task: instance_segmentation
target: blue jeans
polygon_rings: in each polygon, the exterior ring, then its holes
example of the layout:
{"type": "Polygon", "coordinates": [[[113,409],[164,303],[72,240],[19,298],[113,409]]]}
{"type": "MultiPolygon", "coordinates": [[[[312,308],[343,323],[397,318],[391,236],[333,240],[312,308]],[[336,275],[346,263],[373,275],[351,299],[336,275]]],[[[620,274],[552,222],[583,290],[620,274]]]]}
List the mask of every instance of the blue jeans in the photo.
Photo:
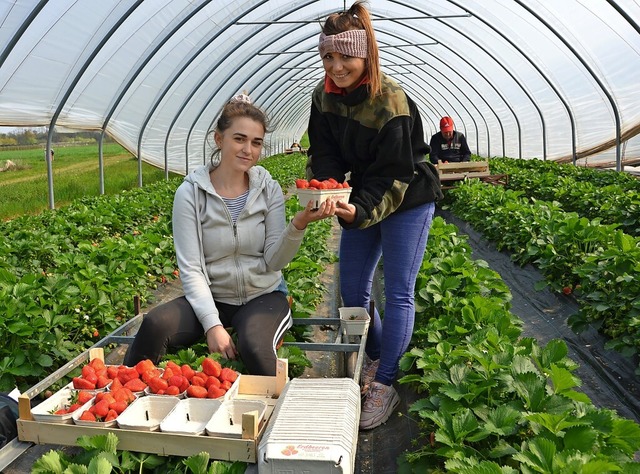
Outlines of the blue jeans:
{"type": "Polygon", "coordinates": [[[435,203],[428,203],[411,209],[393,214],[377,224],[364,229],[343,229],[340,246],[340,278],[341,294],[344,306],[363,307],[369,309],[374,272],[382,256],[385,299],[384,316],[382,320],[376,309],[370,325],[367,339],[366,354],[373,360],[381,359],[375,380],[390,386],[397,377],[399,360],[408,348],[412,335],[415,320],[414,295],[416,278],[422,262],[435,209],[435,203]]]}

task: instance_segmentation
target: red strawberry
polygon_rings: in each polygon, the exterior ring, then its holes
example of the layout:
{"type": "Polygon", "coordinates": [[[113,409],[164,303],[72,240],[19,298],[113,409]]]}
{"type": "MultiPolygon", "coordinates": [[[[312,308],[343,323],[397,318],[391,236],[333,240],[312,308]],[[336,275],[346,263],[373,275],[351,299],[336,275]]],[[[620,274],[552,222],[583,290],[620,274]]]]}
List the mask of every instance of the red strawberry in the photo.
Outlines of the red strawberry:
{"type": "Polygon", "coordinates": [[[110,384],[113,381],[105,376],[100,376],[97,378],[96,387],[99,388],[103,388],[110,384]]]}
{"type": "Polygon", "coordinates": [[[219,377],[221,381],[225,381],[226,380],[232,383],[236,380],[238,376],[237,372],[230,368],[227,367],[223,367],[221,371],[220,377],[219,377]]]}
{"type": "Polygon", "coordinates": [[[114,410],[109,410],[104,420],[106,422],[108,422],[116,419],[118,415],[118,413],[114,410]]]}
{"type": "Polygon", "coordinates": [[[141,380],[137,378],[135,379],[130,380],[124,384],[124,387],[127,388],[133,392],[139,392],[143,391],[147,388],[147,384],[141,380]]]}
{"type": "Polygon", "coordinates": [[[184,380],[187,380],[181,375],[173,375],[168,381],[168,385],[170,386],[174,386],[179,387],[183,385],[184,380]]]}
{"type": "Polygon", "coordinates": [[[103,360],[99,358],[93,358],[89,363],[89,364],[96,372],[102,369],[106,368],[105,364],[103,360]]]}
{"type": "Polygon", "coordinates": [[[212,385],[212,386],[209,387],[207,394],[207,398],[211,398],[213,399],[218,398],[224,396],[226,392],[225,390],[218,387],[212,385]]]}
{"type": "Polygon", "coordinates": [[[105,400],[101,400],[95,404],[89,409],[97,418],[101,418],[103,419],[108,414],[109,410],[109,402],[105,400]]]}
{"type": "Polygon", "coordinates": [[[187,394],[189,397],[196,398],[206,398],[208,393],[207,389],[205,387],[201,386],[194,385],[190,385],[188,389],[187,390],[187,394]]]}
{"type": "Polygon", "coordinates": [[[87,410],[81,414],[79,418],[80,420],[87,421],[97,421],[96,418],[96,416],[88,410],[87,410]]]}
{"type": "Polygon", "coordinates": [[[305,179],[297,179],[295,180],[296,188],[301,189],[305,189],[309,187],[309,182],[305,179]]]}
{"type": "Polygon", "coordinates": [[[136,364],[135,367],[136,371],[141,375],[149,370],[151,370],[156,369],[155,364],[149,359],[144,359],[136,364]]]}
{"type": "Polygon", "coordinates": [[[85,404],[78,403],[74,403],[68,408],[67,413],[72,413],[74,412],[83,406],[85,404]]]}
{"type": "Polygon", "coordinates": [[[168,387],[164,393],[166,395],[170,395],[175,396],[180,394],[180,388],[176,386],[168,386],[168,387]]]}
{"type": "Polygon", "coordinates": [[[191,381],[191,380],[195,374],[195,370],[188,365],[189,364],[185,364],[181,366],[181,371],[183,376],[187,378],[187,380],[191,381]]]}
{"type": "Polygon", "coordinates": [[[80,390],[77,395],[77,402],[81,404],[84,404],[90,400],[95,396],[92,392],[85,390],[80,390]]]}
{"type": "Polygon", "coordinates": [[[117,414],[121,413],[127,408],[128,404],[126,401],[117,401],[110,404],[109,407],[110,410],[114,410],[117,414]]]}
{"type": "Polygon", "coordinates": [[[158,393],[161,391],[165,392],[168,387],[168,382],[159,376],[158,376],[151,378],[148,383],[150,390],[154,393],[158,393]]]}
{"type": "Polygon", "coordinates": [[[202,368],[204,373],[209,376],[219,377],[222,369],[222,367],[220,363],[208,357],[202,360],[202,368]]]}
{"type": "Polygon", "coordinates": [[[79,389],[85,389],[92,390],[96,388],[96,387],[95,383],[93,383],[86,379],[81,377],[74,377],[72,380],[73,386],[74,388],[79,389]]]}

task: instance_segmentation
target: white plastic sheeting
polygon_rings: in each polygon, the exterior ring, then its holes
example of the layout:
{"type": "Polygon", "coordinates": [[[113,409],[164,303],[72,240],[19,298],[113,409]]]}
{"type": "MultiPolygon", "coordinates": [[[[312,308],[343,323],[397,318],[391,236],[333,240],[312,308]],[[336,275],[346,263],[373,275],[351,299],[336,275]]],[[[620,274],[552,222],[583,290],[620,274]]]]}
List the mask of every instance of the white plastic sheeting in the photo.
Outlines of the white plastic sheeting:
{"type": "MultiPolygon", "coordinates": [[[[346,5],[340,0],[0,0],[0,126],[53,126],[60,130],[104,130],[142,160],[181,174],[208,159],[207,134],[224,102],[243,89],[272,117],[272,133],[268,136],[269,152],[278,152],[299,139],[306,129],[312,88],[324,76],[316,45],[322,19],[346,5]]],[[[440,116],[449,115],[467,136],[472,151],[480,155],[619,163],[640,158],[640,94],[636,93],[640,69],[640,4],[631,0],[477,0],[369,0],[384,70],[396,78],[419,105],[428,137],[436,131],[440,116]]]]}

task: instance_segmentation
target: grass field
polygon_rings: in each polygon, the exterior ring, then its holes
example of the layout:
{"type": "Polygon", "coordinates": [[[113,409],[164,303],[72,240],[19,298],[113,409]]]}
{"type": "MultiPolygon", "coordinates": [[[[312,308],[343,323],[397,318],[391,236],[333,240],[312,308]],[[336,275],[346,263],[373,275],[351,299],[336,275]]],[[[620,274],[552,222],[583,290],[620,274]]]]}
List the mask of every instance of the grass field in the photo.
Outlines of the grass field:
{"type": "MultiPolygon", "coordinates": [[[[26,214],[36,214],[49,208],[49,194],[47,168],[42,147],[26,150],[0,151],[0,170],[6,169],[8,159],[15,164],[15,168],[0,172],[0,220],[7,220],[26,214]]],[[[96,196],[100,194],[98,151],[98,144],[84,146],[56,147],[53,164],[54,207],[59,208],[83,196],[96,196]]],[[[117,143],[103,144],[105,194],[115,194],[138,186],[138,163],[134,156],[117,143]]],[[[164,179],[164,170],[142,163],[142,181],[143,185],[164,179]]],[[[170,178],[178,176],[170,172],[170,178]]]]}

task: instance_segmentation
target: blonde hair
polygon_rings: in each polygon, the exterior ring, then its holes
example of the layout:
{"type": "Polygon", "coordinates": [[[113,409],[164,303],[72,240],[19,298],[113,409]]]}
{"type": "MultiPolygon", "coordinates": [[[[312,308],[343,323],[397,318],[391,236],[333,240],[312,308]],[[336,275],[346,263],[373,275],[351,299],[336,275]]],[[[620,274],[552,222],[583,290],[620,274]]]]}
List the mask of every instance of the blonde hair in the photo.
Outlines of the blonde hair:
{"type": "Polygon", "coordinates": [[[365,59],[366,71],[368,82],[369,97],[373,98],[381,93],[381,73],[379,57],[379,52],[370,14],[365,5],[366,0],[357,0],[348,10],[331,14],[326,19],[321,31],[326,35],[333,35],[350,30],[364,30],[367,38],[367,56],[365,59]]]}

